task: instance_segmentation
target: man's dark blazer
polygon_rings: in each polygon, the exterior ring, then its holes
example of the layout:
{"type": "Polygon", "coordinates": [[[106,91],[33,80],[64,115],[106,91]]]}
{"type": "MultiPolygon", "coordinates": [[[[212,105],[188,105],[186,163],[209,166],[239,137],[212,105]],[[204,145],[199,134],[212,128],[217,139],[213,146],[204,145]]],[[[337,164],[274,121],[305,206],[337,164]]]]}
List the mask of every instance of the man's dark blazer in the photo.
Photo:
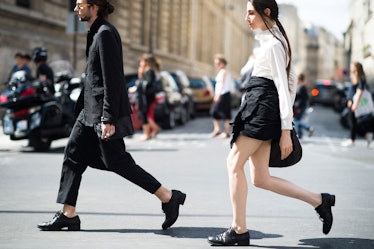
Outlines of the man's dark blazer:
{"type": "Polygon", "coordinates": [[[102,18],[97,18],[88,32],[86,53],[87,57],[86,75],[84,86],[77,102],[75,113],[78,114],[83,110],[83,123],[90,125],[94,125],[102,122],[116,125],[115,138],[133,134],[133,129],[131,119],[131,108],[129,103],[124,74],[122,44],[120,36],[118,32],[114,26],[102,18]]]}

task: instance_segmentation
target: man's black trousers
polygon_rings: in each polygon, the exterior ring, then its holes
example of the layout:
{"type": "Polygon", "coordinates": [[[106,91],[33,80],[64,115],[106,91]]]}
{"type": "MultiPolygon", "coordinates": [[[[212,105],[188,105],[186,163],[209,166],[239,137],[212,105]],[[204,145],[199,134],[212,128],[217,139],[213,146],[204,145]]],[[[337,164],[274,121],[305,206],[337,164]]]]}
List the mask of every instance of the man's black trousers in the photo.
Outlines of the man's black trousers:
{"type": "Polygon", "coordinates": [[[130,154],[126,150],[125,144],[122,138],[110,140],[101,140],[95,132],[93,127],[86,126],[77,120],[71,132],[67,146],[66,146],[60,182],[60,186],[57,199],[57,203],[67,204],[72,206],[76,206],[77,199],[82,175],[88,166],[98,169],[110,171],[114,172],[153,194],[154,194],[161,185],[154,177],[137,165],[130,154]]]}

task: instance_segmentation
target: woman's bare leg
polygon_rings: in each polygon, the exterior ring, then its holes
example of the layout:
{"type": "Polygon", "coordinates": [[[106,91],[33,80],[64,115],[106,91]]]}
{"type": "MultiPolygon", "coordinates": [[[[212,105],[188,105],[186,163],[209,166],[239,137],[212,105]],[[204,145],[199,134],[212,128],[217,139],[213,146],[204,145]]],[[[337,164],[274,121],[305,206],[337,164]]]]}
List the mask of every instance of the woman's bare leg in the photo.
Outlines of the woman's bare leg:
{"type": "Polygon", "coordinates": [[[143,134],[143,138],[142,136],[141,140],[145,141],[150,139],[151,138],[150,133],[150,125],[148,124],[143,124],[142,126],[143,134]]]}
{"type": "Polygon", "coordinates": [[[308,203],[315,208],[322,203],[322,198],[320,193],[314,193],[304,189],[286,180],[276,177],[271,176],[269,172],[269,168],[270,146],[270,140],[260,145],[262,146],[252,155],[250,159],[251,165],[251,171],[252,183],[257,187],[262,188],[286,196],[298,199],[308,203]]]}
{"type": "Polygon", "coordinates": [[[227,161],[227,167],[229,179],[230,194],[233,212],[233,219],[232,226],[236,233],[240,234],[242,233],[247,232],[246,219],[246,206],[248,189],[246,177],[244,167],[250,155],[254,153],[263,141],[261,141],[242,136],[239,136],[237,140],[233,146],[229,154],[227,161]]]}
{"type": "Polygon", "coordinates": [[[152,134],[151,137],[156,138],[157,134],[159,133],[160,129],[158,125],[153,119],[149,118],[148,122],[149,120],[149,122],[151,133],[152,134]]]}
{"type": "Polygon", "coordinates": [[[229,119],[225,119],[224,121],[225,133],[229,135],[231,131],[230,119],[229,121],[229,119]]]}
{"type": "Polygon", "coordinates": [[[219,120],[215,119],[213,119],[213,130],[211,134],[212,137],[217,136],[221,131],[220,124],[219,120]]]}

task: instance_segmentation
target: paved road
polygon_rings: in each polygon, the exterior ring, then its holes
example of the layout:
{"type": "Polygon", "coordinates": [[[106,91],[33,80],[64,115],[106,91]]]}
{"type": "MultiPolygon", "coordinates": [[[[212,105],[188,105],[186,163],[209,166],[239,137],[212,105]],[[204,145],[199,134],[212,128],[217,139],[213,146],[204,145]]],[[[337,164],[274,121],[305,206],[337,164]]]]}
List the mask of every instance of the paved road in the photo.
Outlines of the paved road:
{"type": "MultiPolygon", "coordinates": [[[[231,221],[231,211],[225,162],[229,150],[228,139],[209,138],[208,134],[212,128],[210,117],[199,117],[186,125],[170,131],[163,131],[156,140],[144,142],[139,141],[140,133],[126,140],[127,148],[139,164],[154,175],[167,187],[179,189],[188,194],[185,205],[181,207],[181,216],[175,225],[167,231],[161,231],[163,216],[160,204],[157,199],[123,179],[111,173],[88,169],[83,179],[77,208],[82,222],[82,232],[41,232],[36,227],[37,223],[50,219],[60,206],[55,203],[65,139],[54,142],[49,153],[36,153],[27,148],[22,148],[23,141],[18,142],[10,141],[6,137],[0,134],[0,248],[12,249],[57,248],[176,248],[210,248],[206,241],[208,235],[219,233],[227,228],[231,221]]],[[[316,107],[309,120],[315,126],[316,131],[313,137],[303,139],[304,157],[298,165],[285,169],[271,169],[272,174],[288,179],[313,191],[334,193],[337,197],[336,207],[333,209],[335,221],[331,233],[326,236],[322,234],[322,224],[318,219],[313,209],[304,203],[249,186],[247,218],[250,231],[252,248],[264,248],[297,249],[306,248],[341,249],[365,249],[374,248],[374,164],[374,152],[365,147],[365,141],[360,139],[355,148],[347,149],[339,146],[342,139],[349,133],[339,127],[337,115],[328,109],[316,107]]]]}

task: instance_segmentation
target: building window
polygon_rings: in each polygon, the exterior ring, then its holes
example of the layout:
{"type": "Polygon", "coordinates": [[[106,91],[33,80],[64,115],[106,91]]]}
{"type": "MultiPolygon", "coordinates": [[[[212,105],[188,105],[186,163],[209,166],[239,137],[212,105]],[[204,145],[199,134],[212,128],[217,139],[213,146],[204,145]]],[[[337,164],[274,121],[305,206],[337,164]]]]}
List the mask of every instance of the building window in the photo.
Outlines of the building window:
{"type": "Polygon", "coordinates": [[[373,9],[372,11],[373,6],[372,5],[371,0],[369,0],[368,5],[368,10],[369,18],[373,13],[373,9]]]}
{"type": "Polygon", "coordinates": [[[371,0],[366,0],[366,2],[364,4],[364,8],[365,8],[367,12],[366,11],[367,15],[368,20],[372,14],[372,9],[370,8],[372,8],[371,4],[371,0]]]}
{"type": "Polygon", "coordinates": [[[17,0],[16,3],[16,5],[22,7],[26,8],[30,8],[30,1],[28,0],[17,0]]]}

